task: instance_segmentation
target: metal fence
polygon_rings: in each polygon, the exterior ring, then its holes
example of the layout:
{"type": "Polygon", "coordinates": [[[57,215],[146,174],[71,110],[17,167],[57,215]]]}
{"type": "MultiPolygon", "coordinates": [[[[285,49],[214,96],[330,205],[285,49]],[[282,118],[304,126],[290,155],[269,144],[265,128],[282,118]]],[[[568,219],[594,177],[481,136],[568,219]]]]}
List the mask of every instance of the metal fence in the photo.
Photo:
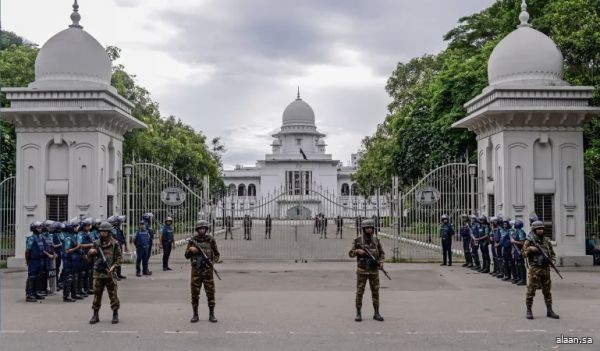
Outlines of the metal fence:
{"type": "Polygon", "coordinates": [[[16,233],[15,222],[16,183],[16,177],[10,177],[0,182],[0,262],[6,262],[7,258],[15,255],[15,237],[16,233]]]}
{"type": "Polygon", "coordinates": [[[590,255],[594,255],[594,265],[600,265],[600,254],[594,253],[594,249],[597,244],[600,243],[600,181],[586,175],[585,182],[585,223],[586,245],[586,254],[590,255]]]}

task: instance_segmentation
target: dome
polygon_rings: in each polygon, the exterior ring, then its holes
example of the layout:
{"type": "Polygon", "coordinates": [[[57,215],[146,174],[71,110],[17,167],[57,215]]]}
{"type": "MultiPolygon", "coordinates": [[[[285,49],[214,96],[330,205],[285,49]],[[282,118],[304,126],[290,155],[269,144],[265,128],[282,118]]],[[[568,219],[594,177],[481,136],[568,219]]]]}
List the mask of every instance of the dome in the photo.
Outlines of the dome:
{"type": "Polygon", "coordinates": [[[274,139],[273,144],[272,142],[272,146],[281,146],[281,141],[278,139],[274,139]]]}
{"type": "Polygon", "coordinates": [[[73,24],[68,28],[58,33],[48,40],[40,50],[35,63],[35,75],[36,79],[32,86],[65,84],[74,85],[95,85],[110,86],[112,74],[112,63],[103,46],[92,36],[83,30],[79,23],[79,15],[74,5],[74,11],[72,16],[73,24]]]}
{"type": "Polygon", "coordinates": [[[568,85],[563,80],[563,55],[552,40],[544,34],[534,29],[527,23],[529,16],[524,5],[520,18],[522,24],[497,44],[491,55],[488,64],[488,76],[490,85],[512,85],[516,84],[531,85],[568,85]]]}
{"type": "Polygon", "coordinates": [[[305,102],[299,97],[294,101],[288,105],[283,114],[283,126],[292,125],[306,125],[315,126],[315,115],[313,109],[305,102]]]}
{"type": "Polygon", "coordinates": [[[318,140],[316,145],[319,146],[326,146],[326,145],[325,141],[321,138],[318,140]]]}

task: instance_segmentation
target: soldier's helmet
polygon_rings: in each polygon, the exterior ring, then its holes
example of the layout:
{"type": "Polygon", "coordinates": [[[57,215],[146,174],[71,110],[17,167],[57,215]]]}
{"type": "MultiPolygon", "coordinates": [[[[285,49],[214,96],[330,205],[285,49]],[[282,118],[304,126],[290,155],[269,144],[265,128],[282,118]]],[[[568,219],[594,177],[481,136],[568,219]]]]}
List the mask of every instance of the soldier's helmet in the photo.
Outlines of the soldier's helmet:
{"type": "Polygon", "coordinates": [[[487,216],[483,215],[482,214],[479,218],[480,223],[487,223],[488,221],[488,220],[487,216]]]}
{"type": "Polygon", "coordinates": [[[363,220],[361,224],[361,228],[363,229],[368,228],[374,228],[374,221],[370,219],[366,219],[368,220],[363,220]]]}
{"type": "Polygon", "coordinates": [[[200,220],[196,223],[195,230],[201,229],[199,228],[204,228],[208,229],[209,227],[209,225],[207,221],[203,220],[200,220]]]}
{"type": "Polygon", "coordinates": [[[60,231],[60,230],[64,229],[65,225],[63,223],[59,222],[54,222],[51,226],[51,230],[54,231],[60,231]]]}
{"type": "Polygon", "coordinates": [[[101,223],[99,229],[101,231],[111,231],[113,227],[113,225],[108,222],[104,221],[102,222],[101,223]]]}
{"type": "Polygon", "coordinates": [[[530,214],[529,221],[530,225],[534,223],[532,222],[539,221],[539,217],[535,213],[531,215],[530,214]]]}
{"type": "Polygon", "coordinates": [[[537,220],[538,221],[534,221],[531,226],[531,228],[534,232],[537,229],[544,228],[544,224],[541,221],[537,220]]]}
{"type": "Polygon", "coordinates": [[[524,225],[523,221],[521,220],[515,220],[514,224],[514,228],[517,229],[522,229],[524,225]]]}
{"type": "Polygon", "coordinates": [[[449,220],[449,216],[447,214],[443,214],[441,217],[441,221],[445,220],[449,220]]]}
{"type": "Polygon", "coordinates": [[[30,224],[30,230],[33,231],[35,229],[42,228],[43,224],[43,222],[39,221],[35,221],[30,224]]]}
{"type": "Polygon", "coordinates": [[[165,223],[171,221],[169,222],[173,222],[173,218],[169,216],[168,215],[165,219],[164,223],[165,221],[165,223]]]}

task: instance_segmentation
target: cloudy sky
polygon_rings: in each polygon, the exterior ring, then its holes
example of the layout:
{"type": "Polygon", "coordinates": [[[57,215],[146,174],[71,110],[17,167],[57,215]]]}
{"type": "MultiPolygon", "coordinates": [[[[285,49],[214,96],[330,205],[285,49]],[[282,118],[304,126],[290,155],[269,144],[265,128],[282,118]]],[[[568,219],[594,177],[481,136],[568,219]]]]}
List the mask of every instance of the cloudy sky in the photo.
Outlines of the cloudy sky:
{"type": "MultiPolygon", "coordinates": [[[[319,129],[328,135],[328,151],[347,164],[351,154],[357,151],[364,136],[372,133],[385,116],[389,98],[384,89],[386,81],[397,63],[427,53],[437,53],[446,46],[441,37],[457,23],[458,18],[482,10],[495,0],[168,0],[80,0],[81,25],[104,45],[114,45],[123,49],[121,62],[153,96],[160,104],[163,115],[175,115],[209,137],[221,136],[228,150],[224,159],[226,169],[238,164],[251,165],[269,151],[272,133],[280,127],[282,111],[295,97],[299,85],[302,97],[314,108],[319,129]]],[[[69,24],[72,0],[3,0],[2,5],[2,26],[40,45],[69,24]]]]}

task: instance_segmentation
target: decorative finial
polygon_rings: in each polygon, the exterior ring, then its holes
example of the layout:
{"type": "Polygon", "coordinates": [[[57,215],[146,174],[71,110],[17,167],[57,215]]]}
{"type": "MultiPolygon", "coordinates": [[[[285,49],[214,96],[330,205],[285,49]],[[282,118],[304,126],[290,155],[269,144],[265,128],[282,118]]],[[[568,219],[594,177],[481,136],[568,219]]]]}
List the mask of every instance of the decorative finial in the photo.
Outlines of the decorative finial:
{"type": "Polygon", "coordinates": [[[79,6],[77,0],[74,0],[73,8],[73,12],[70,17],[73,22],[69,27],[72,28],[83,28],[79,23],[81,19],[81,15],[79,13],[79,6]]]}
{"type": "Polygon", "coordinates": [[[300,91],[300,89],[298,85],[297,100],[301,100],[300,91]]]}
{"type": "Polygon", "coordinates": [[[530,16],[528,12],[527,11],[527,7],[526,0],[522,0],[521,8],[521,12],[519,16],[519,18],[521,22],[519,26],[517,27],[531,27],[531,25],[527,22],[529,22],[530,16]]]}

